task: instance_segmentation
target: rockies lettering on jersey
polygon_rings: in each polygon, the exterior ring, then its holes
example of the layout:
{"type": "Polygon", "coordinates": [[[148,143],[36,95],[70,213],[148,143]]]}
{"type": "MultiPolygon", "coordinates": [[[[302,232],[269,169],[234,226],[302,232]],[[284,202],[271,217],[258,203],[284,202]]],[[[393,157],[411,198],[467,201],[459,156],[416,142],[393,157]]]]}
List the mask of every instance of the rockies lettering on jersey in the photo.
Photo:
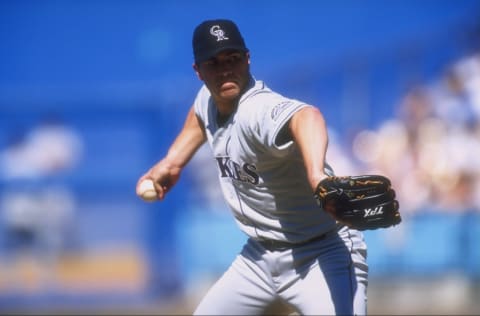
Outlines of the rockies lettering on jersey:
{"type": "Polygon", "coordinates": [[[255,185],[259,183],[259,174],[255,173],[256,167],[252,164],[245,163],[242,165],[231,160],[230,157],[225,156],[223,157],[216,157],[217,164],[219,168],[222,177],[228,177],[239,181],[246,182],[250,183],[255,185]]]}

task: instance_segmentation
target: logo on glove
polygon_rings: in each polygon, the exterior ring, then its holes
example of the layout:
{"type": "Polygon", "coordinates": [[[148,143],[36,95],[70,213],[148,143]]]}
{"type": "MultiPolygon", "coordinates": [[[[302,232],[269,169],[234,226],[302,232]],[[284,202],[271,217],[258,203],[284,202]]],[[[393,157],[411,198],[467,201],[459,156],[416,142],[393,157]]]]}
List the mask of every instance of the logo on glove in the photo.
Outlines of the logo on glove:
{"type": "Polygon", "coordinates": [[[368,217],[378,215],[383,214],[383,206],[379,206],[377,207],[372,209],[370,208],[365,209],[364,212],[365,212],[364,217],[368,217]]]}

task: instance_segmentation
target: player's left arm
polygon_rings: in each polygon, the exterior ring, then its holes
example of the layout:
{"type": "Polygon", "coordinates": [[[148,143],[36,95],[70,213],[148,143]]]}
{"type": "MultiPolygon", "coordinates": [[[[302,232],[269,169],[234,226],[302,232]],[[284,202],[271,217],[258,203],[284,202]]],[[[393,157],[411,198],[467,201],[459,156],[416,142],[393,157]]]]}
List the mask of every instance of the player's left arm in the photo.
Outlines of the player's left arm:
{"type": "Polygon", "coordinates": [[[317,108],[310,106],[301,109],[292,116],[289,123],[289,130],[292,137],[302,154],[309,182],[318,204],[338,221],[352,228],[363,230],[382,228],[387,228],[400,223],[399,203],[395,198],[395,193],[388,178],[380,175],[370,175],[335,177],[328,177],[324,172],[325,160],[328,142],[328,135],[324,117],[317,108]]]}
{"type": "Polygon", "coordinates": [[[326,177],[324,170],[326,154],[328,143],[328,136],[325,119],[320,110],[312,106],[308,106],[301,109],[293,115],[289,122],[289,130],[292,137],[296,143],[302,155],[307,173],[308,179],[313,191],[314,192],[319,182],[326,177]]]}

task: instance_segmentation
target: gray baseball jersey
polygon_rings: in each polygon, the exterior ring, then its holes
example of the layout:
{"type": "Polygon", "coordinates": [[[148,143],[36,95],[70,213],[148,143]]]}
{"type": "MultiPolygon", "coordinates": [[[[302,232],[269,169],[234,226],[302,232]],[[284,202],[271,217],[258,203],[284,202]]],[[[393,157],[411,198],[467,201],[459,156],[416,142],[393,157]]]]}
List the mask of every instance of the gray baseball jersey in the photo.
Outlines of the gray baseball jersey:
{"type": "MultiPolygon", "coordinates": [[[[205,295],[195,311],[194,315],[260,315],[272,300],[280,298],[286,301],[301,314],[326,314],[364,315],[366,311],[366,293],[368,269],[366,262],[366,247],[361,232],[339,225],[325,212],[316,205],[301,156],[294,142],[283,136],[288,122],[294,113],[309,105],[287,98],[272,91],[261,81],[252,80],[248,89],[241,98],[236,110],[222,126],[218,124],[216,107],[207,88],[203,86],[194,101],[195,113],[204,124],[208,141],[213,151],[218,169],[222,191],[240,227],[250,238],[229,268],[205,295]],[[288,247],[268,246],[271,242],[261,240],[288,241],[288,247]],[[320,235],[312,242],[302,243],[320,235]]],[[[326,174],[333,174],[332,170],[326,165],[326,174]]]]}
{"type": "MultiPolygon", "coordinates": [[[[299,101],[287,98],[271,90],[261,81],[257,81],[252,78],[249,88],[243,95],[236,110],[221,127],[217,122],[217,110],[208,89],[203,85],[194,102],[195,113],[205,125],[207,138],[214,154],[219,173],[221,188],[239,226],[247,235],[255,239],[269,239],[287,241],[294,243],[305,241],[331,230],[335,227],[335,221],[316,205],[307,177],[304,165],[295,143],[290,140],[282,141],[281,137],[283,129],[294,113],[308,105],[299,101]]],[[[327,173],[333,173],[327,164],[327,173]]]]}

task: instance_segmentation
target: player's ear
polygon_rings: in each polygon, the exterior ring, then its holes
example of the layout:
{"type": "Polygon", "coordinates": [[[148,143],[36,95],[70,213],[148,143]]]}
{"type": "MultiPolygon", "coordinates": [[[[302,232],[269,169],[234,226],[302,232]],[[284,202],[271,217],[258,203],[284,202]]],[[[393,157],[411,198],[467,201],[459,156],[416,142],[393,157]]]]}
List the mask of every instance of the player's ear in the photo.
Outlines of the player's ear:
{"type": "Polygon", "coordinates": [[[203,81],[203,78],[201,74],[200,73],[199,66],[195,63],[193,63],[192,66],[198,78],[203,81]]]}
{"type": "Polygon", "coordinates": [[[247,61],[247,62],[250,66],[250,53],[248,50],[245,54],[247,61]]]}

